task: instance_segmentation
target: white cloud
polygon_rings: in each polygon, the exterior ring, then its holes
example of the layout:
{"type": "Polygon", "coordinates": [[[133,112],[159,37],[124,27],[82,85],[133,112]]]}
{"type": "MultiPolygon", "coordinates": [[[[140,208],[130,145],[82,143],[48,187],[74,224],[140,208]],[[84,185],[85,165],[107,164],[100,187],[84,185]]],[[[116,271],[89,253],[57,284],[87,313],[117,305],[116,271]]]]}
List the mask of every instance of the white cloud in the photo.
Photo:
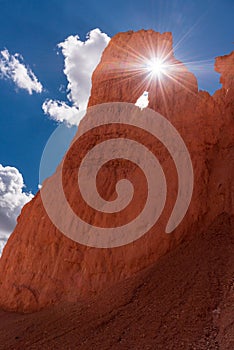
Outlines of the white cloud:
{"type": "Polygon", "coordinates": [[[18,217],[23,206],[33,198],[33,194],[23,192],[23,188],[25,187],[22,175],[15,167],[7,166],[5,167],[0,164],[0,255],[1,257],[2,250],[9,236],[14,229],[18,217]]]}
{"type": "Polygon", "coordinates": [[[99,29],[95,29],[88,33],[86,42],[81,41],[78,36],[70,36],[63,42],[57,46],[62,49],[62,52],[65,58],[65,65],[64,72],[68,79],[69,100],[73,102],[75,106],[79,106],[80,109],[86,109],[91,89],[91,78],[93,72],[100,60],[103,51],[109,42],[110,38],[104,33],[102,33],[99,29]]]}
{"type": "Polygon", "coordinates": [[[149,103],[148,94],[150,94],[146,91],[144,91],[144,92],[137,100],[135,104],[137,106],[142,110],[143,109],[147,107],[149,103]]]}
{"type": "Polygon", "coordinates": [[[0,78],[6,78],[11,80],[15,83],[17,87],[27,90],[30,95],[34,92],[41,93],[43,88],[41,83],[40,83],[35,75],[30,68],[25,66],[23,63],[23,59],[21,55],[17,54],[11,55],[7,49],[0,52],[0,78]]]}
{"type": "Polygon", "coordinates": [[[68,106],[65,102],[61,101],[53,100],[47,100],[43,103],[42,108],[44,112],[44,113],[50,115],[51,118],[59,122],[63,122],[67,124],[67,126],[69,126],[78,125],[80,121],[84,114],[84,112],[78,110],[80,109],[75,106],[68,106]]]}
{"type": "Polygon", "coordinates": [[[80,40],[79,36],[70,36],[63,42],[57,46],[61,49],[65,59],[65,63],[64,72],[68,81],[67,89],[68,93],[67,98],[72,104],[71,108],[64,102],[48,100],[43,105],[43,109],[45,113],[50,115],[54,120],[62,122],[67,122],[68,125],[78,125],[81,117],[81,114],[77,114],[78,108],[81,112],[86,110],[91,90],[91,80],[92,74],[99,62],[103,51],[109,42],[110,39],[107,34],[103,33],[98,29],[94,29],[87,34],[87,38],[84,42],[80,40]]]}

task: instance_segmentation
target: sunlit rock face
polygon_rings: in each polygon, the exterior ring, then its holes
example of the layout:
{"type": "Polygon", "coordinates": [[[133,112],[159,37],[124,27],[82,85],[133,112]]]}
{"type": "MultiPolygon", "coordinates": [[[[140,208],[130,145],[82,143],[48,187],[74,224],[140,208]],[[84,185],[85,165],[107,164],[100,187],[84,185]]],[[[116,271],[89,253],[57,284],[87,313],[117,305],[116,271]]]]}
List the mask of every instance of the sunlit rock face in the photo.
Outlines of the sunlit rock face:
{"type": "Polygon", "coordinates": [[[179,61],[174,58],[172,33],[167,32],[162,34],[151,30],[142,30],[136,33],[132,32],[120,33],[113,38],[105,50],[100,63],[93,75],[92,84],[92,92],[89,102],[89,106],[102,102],[112,102],[116,101],[135,102],[140,95],[145,91],[149,91],[149,107],[154,109],[171,119],[176,113],[180,112],[180,108],[188,108],[187,97],[191,98],[198,93],[197,81],[194,75],[179,61]],[[156,58],[161,60],[165,66],[164,70],[166,74],[162,74],[158,77],[150,71],[150,67],[156,58]]]}
{"type": "MultiPolygon", "coordinates": [[[[204,232],[214,219],[222,212],[232,214],[233,201],[231,187],[233,168],[233,92],[233,72],[230,67],[234,54],[216,59],[215,69],[221,74],[222,88],[211,97],[206,91],[198,91],[196,78],[185,66],[174,57],[171,33],[157,33],[151,30],[143,31],[120,33],[113,37],[103,54],[102,58],[93,75],[91,95],[88,106],[110,102],[128,102],[133,104],[144,91],[149,91],[149,107],[160,113],[169,120],[180,133],[190,153],[194,172],[194,187],[192,200],[185,218],[172,234],[165,234],[165,226],[176,200],[178,185],[175,165],[164,146],[145,133],[139,135],[143,143],[149,145],[157,156],[165,173],[168,189],[166,204],[161,217],[148,233],[136,241],[125,246],[109,249],[92,248],[77,243],[64,236],[51,222],[43,206],[40,191],[29,204],[23,208],[16,227],[5,248],[0,263],[0,307],[11,310],[26,311],[37,310],[46,306],[64,301],[82,300],[92,293],[96,293],[117,281],[121,280],[148,266],[179,245],[181,241],[188,240],[200,232],[204,232]],[[159,77],[151,74],[146,65],[153,57],[161,55],[169,68],[159,77]]],[[[97,180],[97,186],[100,190],[100,194],[111,201],[115,195],[115,185],[118,179],[125,177],[133,180],[136,184],[135,204],[124,218],[135,217],[142,208],[141,200],[145,198],[146,186],[144,177],[136,168],[123,161],[118,163],[109,163],[104,166],[97,180]]],[[[81,157],[85,150],[99,142],[101,138],[126,136],[129,130],[123,126],[120,130],[116,125],[110,133],[108,127],[104,128],[101,135],[94,132],[89,138],[84,139],[75,152],[68,153],[71,166],[65,169],[66,192],[74,208],[78,210],[81,204],[77,203],[73,186],[69,181],[77,170],[76,165],[76,158],[81,157]]],[[[43,186],[45,191],[53,183],[54,175],[43,186]]],[[[96,225],[103,225],[97,214],[94,219],[96,225]]],[[[84,217],[89,217],[88,209],[82,208],[84,217]]]]}
{"type": "Polygon", "coordinates": [[[222,83],[224,89],[233,89],[234,79],[234,54],[233,52],[228,55],[223,56],[221,57],[217,57],[215,63],[215,69],[218,73],[222,73],[221,74],[220,82],[222,83]]]}

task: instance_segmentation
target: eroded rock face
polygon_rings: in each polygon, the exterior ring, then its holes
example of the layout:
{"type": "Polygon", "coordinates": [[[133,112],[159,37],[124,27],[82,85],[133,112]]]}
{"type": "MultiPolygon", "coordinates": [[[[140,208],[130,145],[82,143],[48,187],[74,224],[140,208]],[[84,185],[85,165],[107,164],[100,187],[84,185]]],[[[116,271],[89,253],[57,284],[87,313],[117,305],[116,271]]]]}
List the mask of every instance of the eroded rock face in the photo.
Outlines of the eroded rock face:
{"type": "MultiPolygon", "coordinates": [[[[171,33],[162,34],[143,30],[135,33],[131,32],[117,34],[110,42],[104,52],[100,63],[93,74],[92,89],[89,106],[109,102],[126,102],[135,103],[137,99],[146,89],[149,93],[149,107],[168,118],[181,135],[190,153],[194,170],[194,188],[192,200],[185,218],[172,234],[165,234],[165,226],[175,202],[178,186],[175,166],[166,149],[159,143],[146,134],[140,135],[143,143],[148,145],[157,156],[166,175],[168,192],[165,208],[158,222],[140,239],[125,246],[109,249],[92,248],[77,243],[64,236],[51,222],[43,206],[40,192],[23,209],[17,225],[6,246],[0,261],[0,307],[11,310],[26,311],[37,310],[48,305],[64,301],[72,301],[84,299],[89,293],[94,293],[119,280],[123,279],[148,266],[186,239],[206,229],[219,214],[224,212],[231,214],[233,203],[231,187],[233,170],[233,138],[234,134],[233,121],[234,114],[233,81],[233,54],[216,59],[215,69],[221,73],[221,80],[223,87],[212,96],[203,91],[198,91],[196,78],[183,64],[175,59],[173,54],[171,33]],[[173,71],[170,78],[166,76],[160,81],[154,78],[146,79],[148,73],[144,67],[144,61],[163,51],[167,57],[167,61],[173,71]]],[[[144,177],[138,169],[125,162],[116,163],[112,162],[103,167],[96,184],[107,201],[116,197],[115,184],[122,176],[134,180],[136,184],[135,204],[124,217],[136,216],[141,209],[141,200],[145,198],[145,188],[144,177]]],[[[92,146],[100,142],[100,138],[125,136],[130,130],[115,128],[110,131],[107,127],[102,130],[102,135],[94,133],[66,155],[70,160],[64,170],[66,189],[69,201],[76,211],[83,210],[83,216],[89,219],[89,210],[77,202],[73,185],[69,181],[77,170],[76,164],[79,157],[92,146]]],[[[99,215],[95,215],[91,217],[95,224],[101,226],[103,222],[99,215]]],[[[45,191],[53,182],[55,175],[46,181],[43,187],[45,191]]],[[[78,132],[83,128],[81,123],[78,132]]]]}

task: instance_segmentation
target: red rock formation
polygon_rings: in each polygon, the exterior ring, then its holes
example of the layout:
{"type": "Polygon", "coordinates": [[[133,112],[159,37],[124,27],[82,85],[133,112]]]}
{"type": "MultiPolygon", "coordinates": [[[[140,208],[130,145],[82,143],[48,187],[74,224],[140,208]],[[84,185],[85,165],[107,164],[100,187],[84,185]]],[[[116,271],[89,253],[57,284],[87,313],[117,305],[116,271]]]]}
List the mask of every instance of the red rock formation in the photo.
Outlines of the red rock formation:
{"type": "MultiPolygon", "coordinates": [[[[156,225],[145,235],[138,240],[126,246],[110,249],[91,248],[72,241],[63,235],[51,222],[43,206],[40,191],[29,204],[23,208],[16,227],[5,248],[0,263],[0,307],[7,309],[25,311],[37,310],[45,306],[63,301],[74,301],[84,299],[89,293],[94,293],[147,267],[186,239],[190,239],[198,232],[204,231],[219,214],[224,212],[231,214],[233,203],[231,188],[233,169],[232,143],[234,134],[233,123],[233,68],[230,64],[234,57],[234,53],[216,60],[216,70],[222,74],[221,79],[223,87],[212,96],[203,91],[198,92],[196,79],[185,66],[174,58],[172,47],[172,37],[170,33],[161,34],[143,30],[136,33],[130,32],[117,34],[105,50],[100,63],[94,73],[89,106],[106,102],[135,102],[145,89],[149,92],[150,102],[149,107],[166,116],[180,133],[190,153],[193,164],[195,181],[192,201],[185,218],[172,234],[165,235],[165,225],[175,202],[177,187],[175,167],[166,150],[158,143],[152,144],[149,135],[141,135],[142,139],[158,156],[166,175],[168,187],[168,194],[165,209],[156,225]],[[159,80],[145,80],[145,73],[141,69],[142,62],[139,57],[150,58],[153,52],[157,53],[162,50],[168,61],[174,67],[173,79],[165,76],[160,87],[159,80]]],[[[115,194],[114,185],[124,174],[128,179],[136,177],[140,190],[136,197],[136,204],[144,195],[144,180],[135,168],[122,169],[123,164],[108,163],[102,170],[97,186],[106,199],[112,199],[115,194]]],[[[99,142],[101,137],[108,137],[109,129],[105,128],[101,136],[95,133],[81,143],[78,148],[68,152],[69,164],[64,171],[66,190],[69,201],[75,209],[80,210],[72,185],[69,181],[77,171],[76,162],[89,147],[99,142]]],[[[115,128],[111,133],[118,137],[128,131],[115,128]]],[[[44,190],[53,183],[53,175],[44,185],[44,190]]],[[[95,215],[94,223],[102,225],[99,218],[95,215]]],[[[141,209],[139,204],[135,208],[136,212],[141,209]]],[[[134,214],[134,207],[128,215],[134,214]]],[[[84,215],[88,216],[84,208],[84,215]]]]}

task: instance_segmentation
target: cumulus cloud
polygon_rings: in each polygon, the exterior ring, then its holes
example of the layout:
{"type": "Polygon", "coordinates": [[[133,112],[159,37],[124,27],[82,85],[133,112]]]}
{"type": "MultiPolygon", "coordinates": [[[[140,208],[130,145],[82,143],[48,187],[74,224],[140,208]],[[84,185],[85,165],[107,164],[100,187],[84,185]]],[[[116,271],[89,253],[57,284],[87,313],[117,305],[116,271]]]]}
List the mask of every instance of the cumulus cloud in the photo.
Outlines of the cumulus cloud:
{"type": "Polygon", "coordinates": [[[22,175],[15,167],[7,166],[5,167],[0,164],[0,255],[1,257],[2,250],[9,236],[13,230],[16,224],[17,219],[23,206],[33,198],[33,194],[23,192],[24,187],[25,187],[22,175]]]}
{"type": "Polygon", "coordinates": [[[91,80],[92,74],[99,62],[103,51],[109,42],[110,39],[107,34],[103,33],[98,29],[94,29],[87,34],[86,41],[83,42],[78,35],[70,36],[63,42],[57,45],[61,49],[65,59],[64,68],[64,72],[68,81],[67,89],[68,93],[67,97],[72,105],[71,107],[64,102],[59,101],[47,100],[43,105],[43,109],[45,113],[50,115],[54,120],[65,122],[70,125],[78,125],[81,117],[81,115],[76,113],[78,110],[82,111],[86,110],[91,90],[91,80]]]}
{"type": "Polygon", "coordinates": [[[69,126],[78,125],[80,121],[84,114],[84,111],[82,114],[82,111],[80,112],[78,107],[74,106],[70,106],[66,104],[66,103],[62,101],[52,100],[47,100],[43,103],[42,108],[45,114],[47,114],[53,119],[59,122],[64,122],[69,126]]]}
{"type": "Polygon", "coordinates": [[[103,33],[98,29],[93,29],[87,36],[87,40],[84,42],[79,39],[79,36],[70,36],[63,42],[57,46],[62,49],[62,52],[65,58],[65,65],[64,72],[67,77],[69,94],[68,96],[69,100],[73,102],[75,106],[79,106],[80,109],[86,109],[91,88],[91,78],[93,72],[100,60],[103,51],[110,39],[105,33],[103,33]]]}
{"type": "Polygon", "coordinates": [[[30,68],[24,65],[22,56],[18,54],[11,55],[7,49],[0,52],[0,78],[6,78],[11,80],[15,83],[17,87],[27,90],[30,95],[34,92],[41,93],[43,89],[42,85],[37,78],[30,68]]]}

